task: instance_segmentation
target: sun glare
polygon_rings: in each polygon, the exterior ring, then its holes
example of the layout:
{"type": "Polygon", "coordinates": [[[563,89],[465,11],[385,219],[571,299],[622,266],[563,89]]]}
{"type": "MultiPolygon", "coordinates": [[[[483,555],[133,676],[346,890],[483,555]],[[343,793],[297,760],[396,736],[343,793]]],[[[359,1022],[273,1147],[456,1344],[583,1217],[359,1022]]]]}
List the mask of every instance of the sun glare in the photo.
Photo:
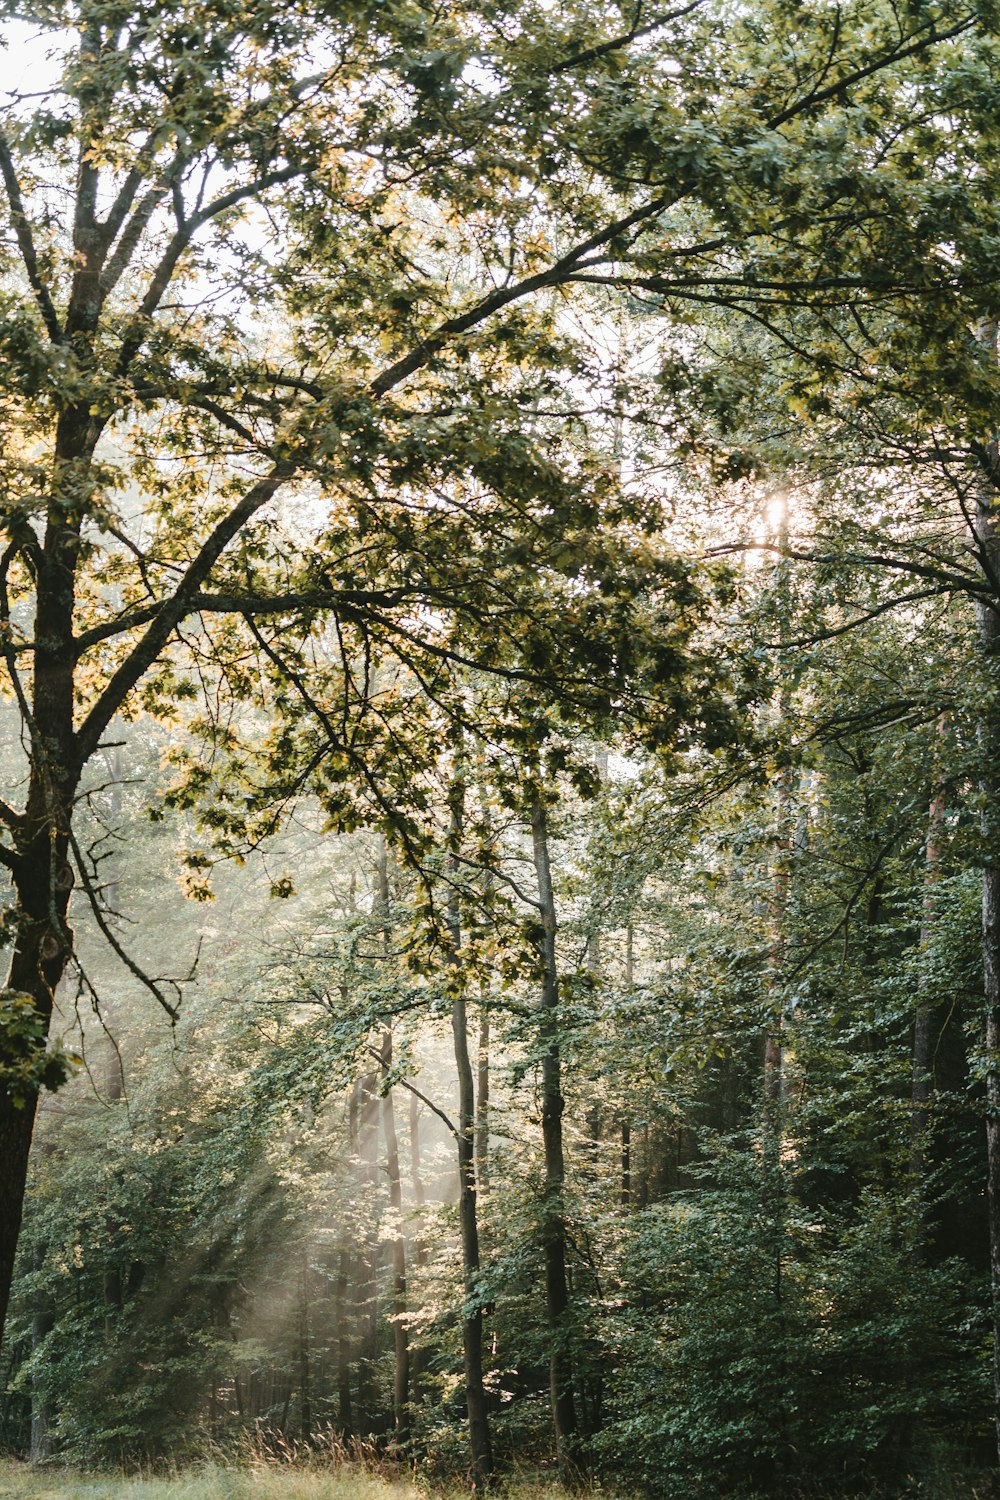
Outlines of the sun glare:
{"type": "Polygon", "coordinates": [[[769,530],[778,531],[786,524],[788,517],[788,503],[786,494],[780,493],[769,498],[766,505],[766,516],[769,530]]]}

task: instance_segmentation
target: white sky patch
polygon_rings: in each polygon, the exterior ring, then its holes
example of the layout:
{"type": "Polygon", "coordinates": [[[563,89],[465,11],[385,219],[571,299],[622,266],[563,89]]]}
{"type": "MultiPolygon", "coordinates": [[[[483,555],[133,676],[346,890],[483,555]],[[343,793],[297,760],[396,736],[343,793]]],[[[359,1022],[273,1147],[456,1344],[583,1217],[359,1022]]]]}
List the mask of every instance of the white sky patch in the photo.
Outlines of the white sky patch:
{"type": "Polygon", "coordinates": [[[38,105],[38,96],[51,92],[57,86],[64,56],[75,44],[75,35],[68,31],[59,32],[21,21],[9,21],[0,26],[0,111],[26,114],[38,105]]]}

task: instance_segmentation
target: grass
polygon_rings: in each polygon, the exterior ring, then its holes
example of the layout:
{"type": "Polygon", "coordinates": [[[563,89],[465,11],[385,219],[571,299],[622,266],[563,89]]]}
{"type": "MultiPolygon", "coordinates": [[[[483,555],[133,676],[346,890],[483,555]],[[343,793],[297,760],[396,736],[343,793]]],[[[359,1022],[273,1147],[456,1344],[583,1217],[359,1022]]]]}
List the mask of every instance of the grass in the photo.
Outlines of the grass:
{"type": "Polygon", "coordinates": [[[279,1466],[240,1469],[212,1466],[198,1467],[162,1477],[101,1476],[31,1468],[24,1465],[0,1462],[0,1500],[419,1500],[427,1500],[410,1483],[395,1482],[346,1468],[327,1472],[279,1466]]]}

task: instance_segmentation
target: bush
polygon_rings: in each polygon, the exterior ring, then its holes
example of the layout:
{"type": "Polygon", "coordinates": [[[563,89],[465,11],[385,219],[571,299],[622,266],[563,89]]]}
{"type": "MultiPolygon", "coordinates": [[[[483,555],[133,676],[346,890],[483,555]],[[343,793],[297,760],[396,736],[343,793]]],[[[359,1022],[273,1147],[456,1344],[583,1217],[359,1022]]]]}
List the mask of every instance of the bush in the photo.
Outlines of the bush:
{"type": "Polygon", "coordinates": [[[968,1346],[984,1338],[987,1325],[967,1318],[978,1297],[963,1263],[921,1266],[914,1253],[911,1206],[905,1196],[866,1191],[856,1206],[837,1217],[804,1210],[794,1199],[795,1168],[781,1163],[761,1132],[746,1142],[715,1148],[710,1164],[715,1185],[655,1205],[636,1218],[622,1246],[618,1285],[631,1289],[626,1300],[608,1308],[604,1331],[613,1361],[607,1426],[596,1442],[600,1462],[612,1473],[655,1492],[683,1497],[808,1492],[845,1493],[885,1483],[891,1492],[947,1438],[952,1456],[988,1410],[987,1369],[968,1346]]]}

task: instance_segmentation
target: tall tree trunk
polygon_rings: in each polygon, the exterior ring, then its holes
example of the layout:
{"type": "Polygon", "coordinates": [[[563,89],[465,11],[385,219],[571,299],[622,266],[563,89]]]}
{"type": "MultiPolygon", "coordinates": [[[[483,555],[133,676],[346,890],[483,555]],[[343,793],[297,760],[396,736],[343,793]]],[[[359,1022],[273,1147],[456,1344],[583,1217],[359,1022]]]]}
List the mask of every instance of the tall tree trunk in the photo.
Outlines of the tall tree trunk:
{"type": "Polygon", "coordinates": [[[546,808],[539,797],[532,806],[531,821],[534,862],[538,886],[542,933],[540,947],[542,974],[540,1033],[542,1045],[542,1124],[545,1170],[542,1231],[547,1311],[550,1333],[550,1399],[559,1466],[565,1477],[573,1475],[572,1447],[576,1429],[571,1362],[567,1345],[569,1297],[566,1263],[566,1232],[563,1200],[565,1177],[559,1021],[559,1000],[556,949],[557,920],[551,874],[546,808]]]}
{"type": "Polygon", "coordinates": [[[351,1286],[351,1252],[349,1246],[343,1245],[339,1252],[335,1291],[335,1323],[338,1427],[343,1438],[351,1437],[353,1428],[351,1393],[351,1324],[349,1308],[349,1301],[351,1286]]]}
{"type": "MultiPolygon", "coordinates": [[[[490,990],[488,982],[484,980],[479,984],[479,1021],[477,1051],[476,1085],[475,1160],[477,1186],[481,1202],[490,1193],[490,1058],[491,1036],[490,990]]],[[[492,871],[487,867],[483,877],[483,904],[486,922],[491,920],[495,890],[495,880],[492,871]]],[[[485,798],[482,804],[483,821],[488,832],[490,849],[495,852],[495,840],[492,816],[485,798]]]]}
{"type": "MultiPolygon", "coordinates": [[[[630,1207],[632,1170],[631,1123],[626,1116],[621,1123],[621,1161],[620,1202],[623,1209],[630,1207]]],[[[631,921],[626,929],[625,970],[625,985],[627,994],[631,994],[634,986],[634,930],[631,921]]]]}
{"type": "MultiPolygon", "coordinates": [[[[1000,724],[991,694],[980,724],[981,787],[984,823],[984,862],[982,880],[982,925],[986,1055],[989,1060],[986,1085],[987,1188],[991,1273],[993,1341],[993,1389],[998,1458],[1000,1462],[1000,1060],[1000,831],[1000,724]]],[[[984,474],[977,488],[976,528],[985,570],[995,586],[1000,574],[1000,527],[996,510],[997,490],[984,474]]],[[[995,592],[988,598],[979,596],[976,606],[979,640],[993,685],[1000,686],[1000,600],[995,592]]],[[[988,458],[995,474],[1000,466],[1000,446],[995,439],[988,446],[988,458]]],[[[982,338],[996,358],[998,328],[994,322],[982,338]]]]}
{"type": "Polygon", "coordinates": [[[384,1033],[381,1050],[383,1081],[382,1117],[389,1191],[390,1208],[394,1221],[392,1244],[393,1275],[394,1395],[393,1408],[394,1428],[397,1439],[404,1442],[409,1433],[409,1402],[410,1356],[406,1318],[408,1310],[407,1289],[406,1248],[402,1228],[402,1188],[392,1089],[385,1085],[392,1062],[392,1033],[388,1028],[384,1033]]]}
{"type": "Polygon", "coordinates": [[[378,1144],[379,1100],[377,1095],[378,1073],[374,1071],[361,1078],[358,1089],[358,1149],[360,1181],[371,1207],[360,1233],[356,1260],[357,1282],[358,1350],[356,1390],[356,1426],[360,1432],[374,1420],[376,1397],[375,1369],[378,1351],[378,1228],[375,1218],[374,1202],[378,1184],[378,1144]]]}
{"type": "MultiPolygon", "coordinates": [[[[920,973],[917,1010],[915,1014],[912,1061],[910,1139],[910,1170],[915,1186],[921,1186],[926,1173],[925,1139],[928,1123],[928,1114],[934,1086],[934,1068],[933,1055],[937,1031],[934,1009],[926,993],[926,978],[920,973]]],[[[920,940],[922,956],[931,942],[935,917],[936,894],[941,852],[941,837],[945,806],[944,791],[938,786],[933,792],[929,805],[924,864],[924,883],[920,940]]],[[[944,716],[939,716],[937,734],[940,739],[944,728],[944,716]]]]}
{"type": "Polygon", "coordinates": [[[631,1195],[631,1128],[628,1121],[623,1121],[621,1127],[621,1159],[620,1202],[623,1209],[627,1209],[630,1205],[631,1195]]]}
{"type": "MultiPolygon", "coordinates": [[[[405,1440],[409,1423],[409,1392],[410,1370],[408,1334],[406,1324],[407,1302],[406,1253],[402,1229],[402,1191],[394,1108],[391,1091],[384,1086],[392,1061],[392,1032],[387,1027],[383,1034],[380,1051],[380,1068],[383,1080],[381,1115],[385,1142],[390,1210],[395,1222],[392,1243],[392,1321],[394,1352],[393,1419],[394,1431],[398,1440],[405,1440]]],[[[382,932],[383,961],[387,967],[391,958],[392,930],[392,907],[389,880],[389,859],[387,841],[380,835],[376,864],[376,909],[382,932]]]]}
{"type": "MultiPolygon", "coordinates": [[[[116,1010],[114,1004],[105,996],[101,1006],[101,1017],[106,1033],[107,1054],[104,1085],[108,1100],[115,1103],[123,1097],[125,1084],[122,1057],[115,1034],[116,1010]]],[[[110,797],[109,823],[113,831],[118,829],[122,808],[123,763],[121,746],[114,746],[109,755],[110,797]]],[[[104,886],[104,900],[109,918],[113,923],[121,916],[121,863],[118,852],[112,845],[109,874],[104,886]]]]}
{"type": "MultiPolygon", "coordinates": [[[[11,1067],[16,1077],[18,1069],[38,1067],[51,1021],[55,992],[68,960],[71,938],[66,918],[72,875],[67,863],[68,841],[55,827],[50,839],[44,809],[39,809],[37,818],[47,826],[20,858],[16,879],[20,919],[3,999],[26,997],[31,1002],[42,1033],[37,1043],[28,1043],[0,1061],[11,1067]]],[[[22,1215],[30,1149],[39,1095],[38,1087],[31,1082],[6,1088],[0,1094],[0,1339],[5,1323],[22,1215]]],[[[68,812],[60,822],[68,828],[68,812]]]]}
{"type": "MultiPolygon", "coordinates": [[[[465,1297],[462,1328],[465,1385],[473,1483],[478,1490],[488,1485],[493,1469],[493,1454],[484,1382],[483,1313],[479,1297],[480,1258],[475,1149],[476,1112],[473,1070],[470,1054],[464,979],[460,970],[461,922],[457,898],[453,889],[448,908],[455,985],[452,1002],[451,1020],[459,1099],[457,1142],[459,1186],[459,1213],[465,1297]]],[[[451,790],[451,840],[455,852],[461,839],[464,817],[464,783],[457,774],[451,790]]],[[[457,862],[451,860],[452,873],[457,873],[457,862]]]]}
{"type": "MultiPolygon", "coordinates": [[[[419,1210],[426,1205],[426,1191],[422,1174],[422,1157],[420,1131],[420,1115],[421,1103],[417,1095],[411,1092],[409,1096],[409,1130],[411,1177],[411,1187],[414,1203],[419,1210]]],[[[426,1251],[419,1237],[415,1258],[417,1263],[423,1265],[426,1261],[426,1251]]]]}
{"type": "Polygon", "coordinates": [[[312,1441],[312,1399],[310,1309],[309,1302],[309,1266],[308,1245],[303,1245],[300,1272],[299,1307],[297,1349],[300,1404],[300,1435],[302,1443],[308,1446],[312,1441]]]}
{"type": "MultiPolygon", "coordinates": [[[[50,1411],[38,1377],[33,1374],[31,1384],[30,1459],[33,1464],[43,1461],[49,1454],[50,1411]]],[[[31,1324],[31,1351],[36,1352],[55,1325],[54,1307],[47,1291],[37,1297],[31,1324]]],[[[33,1269],[37,1273],[43,1269],[46,1251],[43,1244],[35,1244],[33,1255],[33,1269]]]]}
{"type": "MultiPolygon", "coordinates": [[[[408,1130],[410,1149],[410,1181],[412,1197],[416,1212],[416,1224],[412,1246],[412,1261],[418,1270],[427,1264],[427,1251],[423,1236],[423,1222],[422,1211],[426,1203],[426,1192],[423,1180],[420,1132],[420,1118],[421,1102],[415,1093],[409,1092],[408,1130]]],[[[415,1407],[422,1398],[423,1352],[419,1342],[410,1347],[410,1377],[411,1399],[415,1407]]]]}
{"type": "Polygon", "coordinates": [[[791,795],[791,772],[786,768],[781,771],[776,788],[776,830],[770,874],[770,891],[768,907],[769,951],[769,986],[772,1002],[772,1017],[765,1039],[764,1070],[764,1097],[766,1114],[773,1119],[780,1105],[783,1091],[784,1053],[783,1025],[781,1011],[781,976],[783,967],[791,869],[792,844],[789,827],[791,795]]]}
{"type": "Polygon", "coordinates": [[[486,1197],[490,1190],[489,1167],[490,1107],[490,1013],[481,997],[479,1009],[479,1027],[477,1051],[476,1103],[475,1126],[475,1163],[477,1184],[480,1198],[486,1197]]]}
{"type": "MultiPolygon", "coordinates": [[[[766,1118],[775,1123],[783,1092],[784,1052],[781,986],[791,869],[792,837],[791,820],[792,776],[791,767],[783,766],[779,773],[775,789],[775,832],[769,876],[770,889],[768,897],[769,987],[772,1004],[771,1020],[764,1040],[764,1108],[766,1118]]],[[[775,567],[775,587],[778,599],[780,640],[787,640],[789,635],[789,571],[787,562],[782,556],[775,567]]],[[[775,722],[780,735],[788,711],[788,689],[783,670],[774,705],[775,722]]],[[[777,521],[775,539],[780,548],[787,548],[789,535],[787,505],[782,504],[777,521]]]]}
{"type": "Polygon", "coordinates": [[[494,1466],[484,1383],[483,1316],[478,1287],[480,1261],[474,1151],[474,1084],[468,1041],[466,1003],[463,995],[457,995],[452,1002],[452,1030],[459,1085],[458,1158],[460,1196],[459,1211],[466,1302],[463,1314],[463,1356],[473,1478],[476,1487],[481,1489],[488,1481],[494,1466]]]}
{"type": "MultiPolygon", "coordinates": [[[[0,1057],[16,1073],[26,1063],[35,1064],[49,1031],[56,990],[72,951],[72,935],[66,919],[74,874],[68,862],[71,815],[81,770],[74,732],[74,637],[75,575],[80,542],[80,522],[72,519],[61,487],[68,475],[83,489],[90,481],[90,464],[99,431],[86,404],[63,410],[56,424],[53,481],[43,541],[23,540],[36,580],[32,700],[22,697],[21,706],[29,734],[31,762],[25,810],[13,832],[15,851],[11,872],[18,900],[18,922],[5,991],[30,998],[41,1032],[40,1042],[19,1046],[12,1057],[0,1057]]],[[[38,1099],[38,1088],[8,1089],[0,1091],[0,1340],[4,1329],[23,1207],[29,1155],[38,1099]]],[[[19,664],[10,657],[7,670],[22,695],[19,664]]]]}

